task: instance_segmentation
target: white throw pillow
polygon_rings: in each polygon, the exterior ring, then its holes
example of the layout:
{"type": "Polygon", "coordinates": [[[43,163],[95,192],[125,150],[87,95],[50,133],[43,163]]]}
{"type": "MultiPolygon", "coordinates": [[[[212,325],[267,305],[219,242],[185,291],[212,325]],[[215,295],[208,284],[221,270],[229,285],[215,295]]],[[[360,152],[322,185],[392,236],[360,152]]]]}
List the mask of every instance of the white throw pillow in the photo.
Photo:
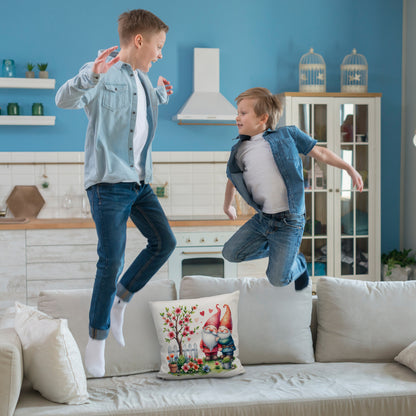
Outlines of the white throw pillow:
{"type": "MultiPolygon", "coordinates": [[[[176,290],[173,282],[166,280],[156,280],[148,283],[145,287],[135,294],[126,307],[123,329],[126,346],[122,347],[116,342],[111,332],[107,338],[105,351],[106,369],[105,376],[115,376],[133,374],[159,370],[160,363],[159,345],[148,301],[169,300],[176,299],[176,290]]],[[[64,318],[68,320],[68,325],[79,347],[82,357],[84,357],[85,351],[89,336],[88,331],[89,313],[92,291],[88,289],[81,289],[77,290],[64,290],[44,291],[39,294],[38,309],[56,318],[64,318]]]]}
{"type": "Polygon", "coordinates": [[[316,359],[321,362],[342,361],[393,361],[395,356],[416,338],[416,326],[414,322],[416,314],[416,281],[400,282],[375,282],[322,277],[317,280],[318,311],[318,328],[316,350],[316,359]]]}
{"type": "Polygon", "coordinates": [[[394,359],[398,362],[408,367],[415,372],[416,372],[416,341],[412,343],[399,353],[394,359]]]}
{"type": "Polygon", "coordinates": [[[31,382],[34,389],[38,391],[47,399],[58,403],[77,404],[86,403],[88,396],[86,378],[79,349],[73,337],[68,328],[67,321],[63,319],[54,319],[34,308],[16,302],[15,329],[19,336],[22,346],[25,377],[31,382]]]}
{"type": "Polygon", "coordinates": [[[239,292],[204,298],[173,301],[155,302],[150,303],[151,308],[160,346],[161,362],[159,377],[167,379],[177,379],[224,377],[231,377],[245,372],[238,357],[239,357],[238,318],[238,303],[239,292]]]}
{"type": "Polygon", "coordinates": [[[310,326],[311,320],[312,302],[311,285],[301,291],[296,291],[293,284],[283,287],[275,287],[271,285],[267,278],[218,278],[203,276],[188,276],[181,279],[180,298],[186,299],[228,293],[238,290],[240,294],[239,305],[239,324],[240,358],[242,364],[281,363],[314,363],[314,354],[310,326]]]}

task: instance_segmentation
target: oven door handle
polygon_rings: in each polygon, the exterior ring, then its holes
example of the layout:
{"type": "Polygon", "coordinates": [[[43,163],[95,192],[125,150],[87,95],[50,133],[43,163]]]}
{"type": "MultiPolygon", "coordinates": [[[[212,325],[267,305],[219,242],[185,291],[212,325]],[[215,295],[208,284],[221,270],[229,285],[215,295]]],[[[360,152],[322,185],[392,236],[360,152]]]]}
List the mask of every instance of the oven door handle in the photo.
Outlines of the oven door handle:
{"type": "Polygon", "coordinates": [[[187,255],[191,255],[212,254],[222,254],[222,252],[220,251],[202,251],[192,252],[182,251],[182,254],[187,255]]]}

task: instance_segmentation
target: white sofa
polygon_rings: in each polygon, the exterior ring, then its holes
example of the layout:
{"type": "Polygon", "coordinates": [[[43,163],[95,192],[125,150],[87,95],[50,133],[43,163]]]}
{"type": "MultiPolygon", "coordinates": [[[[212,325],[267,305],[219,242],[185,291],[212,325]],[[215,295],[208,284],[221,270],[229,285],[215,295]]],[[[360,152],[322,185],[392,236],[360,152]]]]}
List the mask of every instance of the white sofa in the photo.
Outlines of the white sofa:
{"type": "MultiPolygon", "coordinates": [[[[274,288],[263,278],[223,279],[195,276],[182,279],[180,297],[190,299],[240,290],[239,319],[239,356],[246,372],[233,378],[212,378],[169,381],[158,377],[160,358],[158,342],[148,303],[152,301],[175,299],[177,290],[168,280],[151,282],[133,298],[127,309],[124,329],[127,345],[123,350],[109,335],[106,351],[106,378],[88,380],[89,401],[79,405],[58,404],[45,399],[24,380],[22,347],[18,336],[13,328],[0,329],[0,416],[135,415],[219,416],[224,415],[353,416],[414,416],[416,412],[416,373],[393,359],[416,339],[416,282],[364,282],[321,277],[317,286],[317,299],[313,299],[310,287],[297,293],[292,285],[284,288],[274,288]]],[[[37,308],[57,318],[65,318],[82,354],[87,340],[87,317],[90,291],[48,291],[41,294],[37,308]]]]}

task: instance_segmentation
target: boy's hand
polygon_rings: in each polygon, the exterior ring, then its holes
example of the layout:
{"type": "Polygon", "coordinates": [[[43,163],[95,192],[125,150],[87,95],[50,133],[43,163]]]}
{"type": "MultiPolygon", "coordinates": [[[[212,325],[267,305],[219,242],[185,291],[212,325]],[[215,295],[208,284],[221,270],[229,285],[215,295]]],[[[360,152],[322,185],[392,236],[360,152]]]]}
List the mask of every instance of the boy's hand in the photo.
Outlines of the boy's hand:
{"type": "Polygon", "coordinates": [[[360,193],[363,189],[363,181],[361,176],[355,169],[351,167],[351,170],[349,171],[348,172],[351,178],[352,178],[353,186],[356,186],[356,188],[360,193]]]}
{"type": "Polygon", "coordinates": [[[224,206],[224,211],[226,215],[227,215],[230,220],[236,220],[237,218],[236,210],[234,206],[231,205],[227,207],[224,206]]]}
{"type": "Polygon", "coordinates": [[[160,75],[157,84],[157,86],[162,86],[164,85],[168,96],[172,94],[173,92],[172,86],[171,86],[170,82],[163,77],[161,76],[160,75]]]}
{"type": "Polygon", "coordinates": [[[119,55],[118,55],[108,62],[106,62],[106,58],[114,51],[119,47],[117,45],[106,50],[98,56],[94,63],[92,70],[95,74],[102,74],[107,72],[111,67],[112,66],[120,60],[120,59],[119,55]]]}

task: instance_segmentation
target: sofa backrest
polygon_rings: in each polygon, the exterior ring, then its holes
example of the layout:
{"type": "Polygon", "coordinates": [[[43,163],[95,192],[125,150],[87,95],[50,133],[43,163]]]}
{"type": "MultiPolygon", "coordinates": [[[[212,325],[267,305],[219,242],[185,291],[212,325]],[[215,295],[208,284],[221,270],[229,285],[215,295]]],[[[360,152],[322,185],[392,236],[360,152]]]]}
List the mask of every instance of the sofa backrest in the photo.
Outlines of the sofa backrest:
{"type": "Polygon", "coordinates": [[[316,360],[322,362],[343,362],[347,361],[360,362],[391,362],[405,348],[416,340],[416,327],[415,323],[416,309],[416,281],[366,281],[326,277],[322,277],[317,280],[318,307],[317,309],[319,322],[315,352],[316,360]]]}
{"type": "Polygon", "coordinates": [[[240,291],[239,302],[238,336],[240,344],[239,358],[243,364],[296,363],[309,363],[314,362],[314,353],[310,327],[312,306],[311,297],[311,285],[301,291],[296,291],[293,283],[284,287],[275,287],[271,285],[267,278],[217,278],[206,276],[186,276],[181,280],[180,299],[196,299],[208,296],[214,296],[236,291],[240,291]]]}
{"type": "Polygon", "coordinates": [[[312,336],[314,348],[315,349],[316,342],[317,336],[317,330],[318,324],[317,317],[317,313],[318,299],[316,295],[312,295],[312,306],[311,321],[311,325],[310,325],[312,336]]]}
{"type": "MultiPolygon", "coordinates": [[[[159,344],[149,305],[149,301],[170,300],[176,299],[176,291],[174,283],[168,280],[156,280],[150,282],[132,298],[126,310],[124,322],[124,334],[127,345],[121,349],[111,334],[107,339],[105,352],[106,364],[106,376],[114,376],[141,373],[143,372],[159,370],[160,362],[159,344]]],[[[56,290],[44,291],[40,293],[38,304],[39,310],[55,318],[63,318],[68,320],[68,326],[76,341],[83,358],[88,340],[88,314],[92,291],[86,288],[85,290],[56,290]]]]}

